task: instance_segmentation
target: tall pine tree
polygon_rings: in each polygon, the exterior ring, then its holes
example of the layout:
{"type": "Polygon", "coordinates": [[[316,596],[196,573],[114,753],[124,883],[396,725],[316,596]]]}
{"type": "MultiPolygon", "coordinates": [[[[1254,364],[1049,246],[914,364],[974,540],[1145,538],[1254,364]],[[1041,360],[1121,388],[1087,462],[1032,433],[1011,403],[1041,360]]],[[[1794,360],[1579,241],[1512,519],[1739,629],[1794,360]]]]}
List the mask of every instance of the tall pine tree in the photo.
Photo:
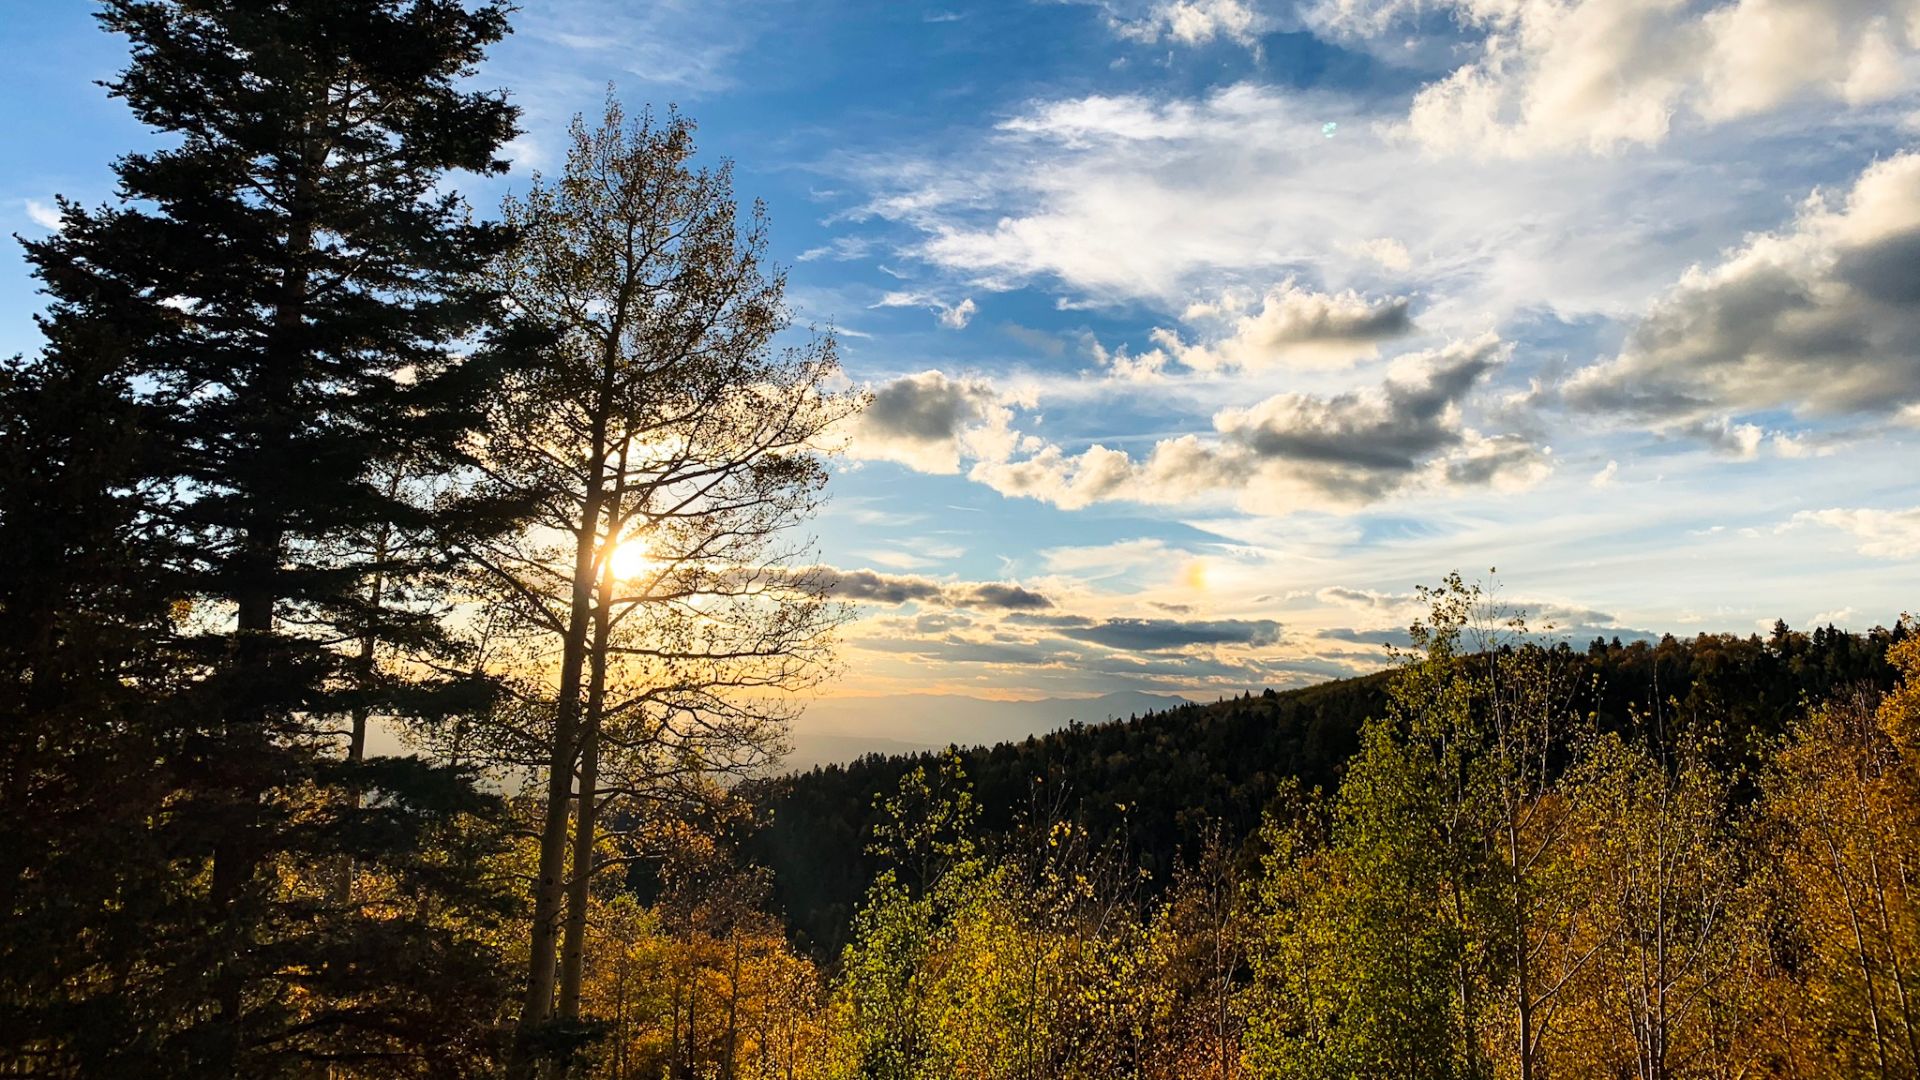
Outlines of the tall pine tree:
{"type": "MultiPolygon", "coordinates": [[[[362,759],[367,718],[426,724],[484,704],[486,685],[460,676],[435,592],[442,561],[462,540],[513,525],[512,508],[458,497],[467,439],[505,351],[490,334],[501,304],[478,273],[511,239],[501,227],[473,222],[446,184],[451,172],[493,173],[516,116],[503,97],[461,88],[487,48],[507,31],[504,6],[434,0],[107,0],[99,19],[132,42],[132,64],[108,89],[172,145],[118,160],[119,198],[99,211],[65,205],[62,231],[26,247],[49,296],[46,355],[8,375],[5,461],[63,499],[60,519],[37,523],[10,499],[0,526],[9,548],[59,566],[63,552],[92,552],[56,581],[9,581],[6,613],[42,646],[40,668],[13,671],[8,768],[38,777],[19,789],[25,815],[57,813],[61,779],[113,760],[148,783],[123,794],[141,865],[164,867],[162,888],[129,876],[95,882],[80,947],[117,911],[141,934],[138,973],[88,1000],[120,1015],[111,1035],[82,1016],[45,1012],[30,1053],[58,1068],[127,1075],[294,1075],[322,1060],[371,1074],[459,1072],[485,1058],[501,992],[497,959],[470,929],[501,909],[480,868],[496,833],[477,824],[497,808],[463,773],[412,759],[362,759]],[[101,608],[101,658],[71,673],[83,601],[101,608]],[[33,734],[58,716],[91,760],[51,761],[33,734]],[[65,425],[32,418],[50,407],[72,415],[65,425]]],[[[53,835],[15,855],[18,882],[36,881],[76,836],[53,835]]],[[[53,896],[18,887],[13,915],[45,916],[53,896]]],[[[30,996],[9,982],[8,1005],[30,996]]]]}

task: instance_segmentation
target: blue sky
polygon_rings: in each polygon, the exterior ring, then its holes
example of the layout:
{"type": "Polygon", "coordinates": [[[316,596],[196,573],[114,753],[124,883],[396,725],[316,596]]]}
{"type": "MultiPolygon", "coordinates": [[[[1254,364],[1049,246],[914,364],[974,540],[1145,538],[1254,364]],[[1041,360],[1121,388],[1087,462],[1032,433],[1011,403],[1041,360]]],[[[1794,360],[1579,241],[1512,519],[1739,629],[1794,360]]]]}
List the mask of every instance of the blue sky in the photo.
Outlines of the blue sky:
{"type": "MultiPolygon", "coordinates": [[[[934,690],[1020,697],[1141,689],[1202,695],[1300,683],[1378,666],[1384,633],[1409,621],[1415,584],[1498,566],[1502,595],[1574,635],[1753,630],[1776,619],[1868,627],[1920,602],[1920,4],[1912,0],[1137,0],[967,3],[529,1],[479,80],[509,88],[526,113],[512,178],[466,186],[480,211],[554,160],[570,114],[596,111],[609,81],[629,106],[676,103],[700,123],[703,153],[735,160],[740,194],[765,200],[799,317],[839,331],[848,378],[875,391],[876,407],[852,429],[816,532],[861,612],[845,634],[840,694],[934,690]]],[[[54,193],[93,202],[110,195],[109,160],[147,138],[98,87],[124,55],[75,2],[12,4],[0,50],[0,226],[27,236],[47,230],[54,193]]],[[[0,260],[0,351],[31,350],[36,299],[16,250],[0,260]]]]}

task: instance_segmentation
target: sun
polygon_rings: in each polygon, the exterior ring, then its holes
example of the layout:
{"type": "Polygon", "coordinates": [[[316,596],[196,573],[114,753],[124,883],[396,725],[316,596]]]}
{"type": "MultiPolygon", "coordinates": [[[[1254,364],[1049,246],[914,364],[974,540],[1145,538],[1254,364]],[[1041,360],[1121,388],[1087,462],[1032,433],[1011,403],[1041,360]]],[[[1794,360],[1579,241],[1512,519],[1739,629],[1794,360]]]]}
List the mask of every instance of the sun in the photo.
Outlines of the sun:
{"type": "Polygon", "coordinates": [[[616,544],[610,556],[610,564],[613,575],[622,580],[643,576],[656,570],[658,563],[649,553],[643,541],[631,538],[616,544]]]}

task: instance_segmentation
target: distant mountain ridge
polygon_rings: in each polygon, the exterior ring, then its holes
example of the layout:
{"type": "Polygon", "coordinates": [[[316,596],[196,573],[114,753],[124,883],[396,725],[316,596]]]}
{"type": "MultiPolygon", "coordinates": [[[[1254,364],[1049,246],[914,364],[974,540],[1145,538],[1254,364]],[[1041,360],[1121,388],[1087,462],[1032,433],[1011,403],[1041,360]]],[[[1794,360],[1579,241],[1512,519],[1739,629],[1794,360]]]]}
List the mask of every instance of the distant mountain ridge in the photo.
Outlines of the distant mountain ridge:
{"type": "Polygon", "coordinates": [[[793,749],[776,772],[805,772],[817,766],[850,762],[870,754],[901,755],[955,744],[963,747],[988,746],[1064,729],[1073,723],[1098,724],[1192,704],[1186,697],[1121,690],[1093,697],[996,700],[953,694],[902,694],[824,698],[812,703],[794,725],[790,739],[793,749]]]}

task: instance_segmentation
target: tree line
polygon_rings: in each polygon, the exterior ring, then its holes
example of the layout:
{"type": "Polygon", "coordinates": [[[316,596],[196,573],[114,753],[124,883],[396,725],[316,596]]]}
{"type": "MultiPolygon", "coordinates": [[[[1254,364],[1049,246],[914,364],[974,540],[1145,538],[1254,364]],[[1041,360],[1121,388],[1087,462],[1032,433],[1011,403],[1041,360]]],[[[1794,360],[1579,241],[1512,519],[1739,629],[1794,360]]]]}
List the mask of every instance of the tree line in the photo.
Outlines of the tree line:
{"type": "MultiPolygon", "coordinates": [[[[1154,891],[1170,883],[1182,862],[1217,836],[1231,847],[1253,838],[1274,801],[1289,787],[1335,789],[1358,748],[1364,722],[1387,709],[1391,671],[1288,690],[1251,693],[1106,723],[1079,724],[1017,742],[958,750],[975,793],[982,835],[1003,836],[1036,814],[1070,817],[1100,844],[1125,846],[1154,891]]],[[[1571,709],[1590,716],[1595,729],[1632,735],[1656,705],[1668,735],[1701,731],[1714,767],[1749,779],[1809,702],[1893,685],[1887,651],[1909,632],[1902,626],[1857,633],[1822,626],[1803,632],[1777,624],[1766,634],[1592,640],[1583,650],[1535,630],[1567,669],[1571,709]]],[[[935,753],[912,756],[872,756],[791,776],[755,779],[741,789],[766,821],[740,841],[744,856],[771,869],[774,900],[804,946],[821,957],[833,956],[847,943],[855,910],[885,860],[867,849],[869,834],[885,817],[872,793],[892,790],[914,767],[938,765],[935,753]]]]}

